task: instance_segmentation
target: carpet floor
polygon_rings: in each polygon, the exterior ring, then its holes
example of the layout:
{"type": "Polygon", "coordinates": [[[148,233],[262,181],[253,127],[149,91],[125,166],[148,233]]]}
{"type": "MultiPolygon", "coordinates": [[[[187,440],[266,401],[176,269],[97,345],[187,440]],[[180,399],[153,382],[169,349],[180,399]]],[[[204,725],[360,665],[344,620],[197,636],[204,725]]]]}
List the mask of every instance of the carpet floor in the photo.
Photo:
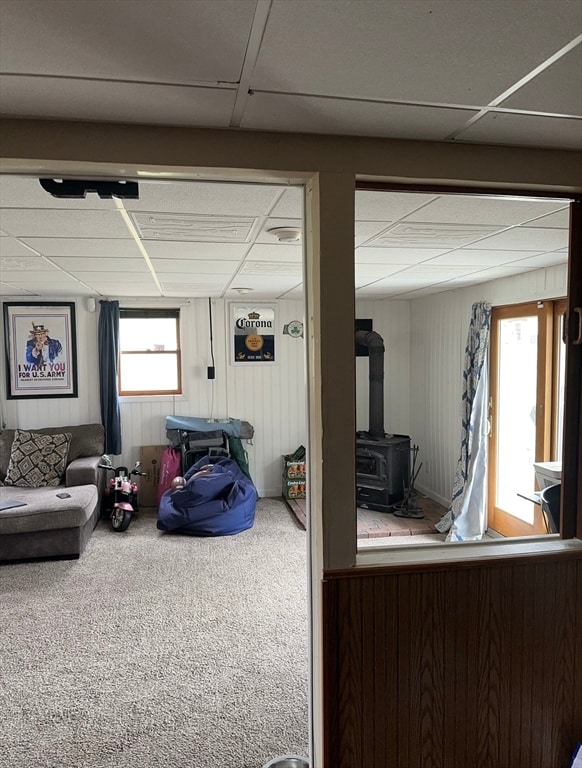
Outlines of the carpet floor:
{"type": "Polygon", "coordinates": [[[0,768],[259,768],[278,754],[308,755],[308,659],[306,535],[281,500],[260,499],[254,528],[232,537],[198,538],[161,533],[155,529],[155,515],[139,514],[125,534],[114,534],[106,521],[100,521],[80,560],[17,563],[0,566],[0,768]]]}

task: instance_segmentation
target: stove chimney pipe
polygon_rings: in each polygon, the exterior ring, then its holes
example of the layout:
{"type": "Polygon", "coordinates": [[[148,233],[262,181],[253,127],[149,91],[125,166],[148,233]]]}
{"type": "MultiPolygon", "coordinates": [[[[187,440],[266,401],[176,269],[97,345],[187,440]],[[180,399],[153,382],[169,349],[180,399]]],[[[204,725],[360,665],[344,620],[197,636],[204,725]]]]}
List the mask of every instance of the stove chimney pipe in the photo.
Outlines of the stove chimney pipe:
{"type": "Polygon", "coordinates": [[[368,347],[369,353],[369,426],[368,433],[371,438],[384,438],[384,353],[385,349],[382,337],[376,331],[367,331],[357,330],[355,334],[355,343],[368,347]]]}

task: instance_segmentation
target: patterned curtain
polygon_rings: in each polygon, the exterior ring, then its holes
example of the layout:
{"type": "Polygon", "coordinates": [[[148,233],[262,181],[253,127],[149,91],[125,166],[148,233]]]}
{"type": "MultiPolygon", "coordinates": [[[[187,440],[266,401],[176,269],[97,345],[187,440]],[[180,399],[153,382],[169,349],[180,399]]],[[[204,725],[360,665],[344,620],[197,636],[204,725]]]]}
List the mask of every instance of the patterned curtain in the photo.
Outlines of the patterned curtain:
{"type": "Polygon", "coordinates": [[[488,380],[488,353],[491,319],[491,305],[485,301],[473,304],[465,354],[463,382],[461,445],[453,486],[452,501],[447,512],[435,526],[442,532],[449,531],[447,541],[481,540],[486,528],[487,490],[487,402],[488,380]]]}
{"type": "Polygon", "coordinates": [[[121,428],[118,389],[119,322],[119,302],[100,300],[100,312],[98,329],[99,374],[100,390],[101,419],[105,429],[105,454],[118,455],[122,454],[121,439],[121,428]]]}

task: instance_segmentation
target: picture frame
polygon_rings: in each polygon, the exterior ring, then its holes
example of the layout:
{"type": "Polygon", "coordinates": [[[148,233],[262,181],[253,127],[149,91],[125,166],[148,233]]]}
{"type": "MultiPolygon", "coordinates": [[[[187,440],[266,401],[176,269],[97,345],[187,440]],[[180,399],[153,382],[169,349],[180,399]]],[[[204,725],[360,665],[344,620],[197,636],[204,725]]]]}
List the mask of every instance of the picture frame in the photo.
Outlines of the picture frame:
{"type": "Polygon", "coordinates": [[[273,365],[277,363],[276,353],[276,305],[258,302],[242,302],[230,304],[231,364],[236,366],[251,365],[273,365]]]}
{"type": "Polygon", "coordinates": [[[71,302],[3,302],[4,338],[6,369],[6,399],[78,398],[77,369],[76,327],[75,303],[71,302]]]}

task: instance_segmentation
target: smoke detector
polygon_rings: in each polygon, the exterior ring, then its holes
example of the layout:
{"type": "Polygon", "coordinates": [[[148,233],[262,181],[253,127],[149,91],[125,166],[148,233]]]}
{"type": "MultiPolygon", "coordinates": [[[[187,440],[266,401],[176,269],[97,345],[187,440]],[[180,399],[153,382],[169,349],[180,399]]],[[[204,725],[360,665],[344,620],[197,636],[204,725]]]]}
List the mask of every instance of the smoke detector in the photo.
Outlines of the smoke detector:
{"type": "Polygon", "coordinates": [[[253,291],[253,289],[252,288],[244,287],[233,287],[232,290],[240,295],[244,295],[253,291]]]}
{"type": "Polygon", "coordinates": [[[300,241],[301,237],[301,230],[295,227],[277,227],[267,230],[267,231],[275,236],[279,242],[287,243],[300,241]]]}

